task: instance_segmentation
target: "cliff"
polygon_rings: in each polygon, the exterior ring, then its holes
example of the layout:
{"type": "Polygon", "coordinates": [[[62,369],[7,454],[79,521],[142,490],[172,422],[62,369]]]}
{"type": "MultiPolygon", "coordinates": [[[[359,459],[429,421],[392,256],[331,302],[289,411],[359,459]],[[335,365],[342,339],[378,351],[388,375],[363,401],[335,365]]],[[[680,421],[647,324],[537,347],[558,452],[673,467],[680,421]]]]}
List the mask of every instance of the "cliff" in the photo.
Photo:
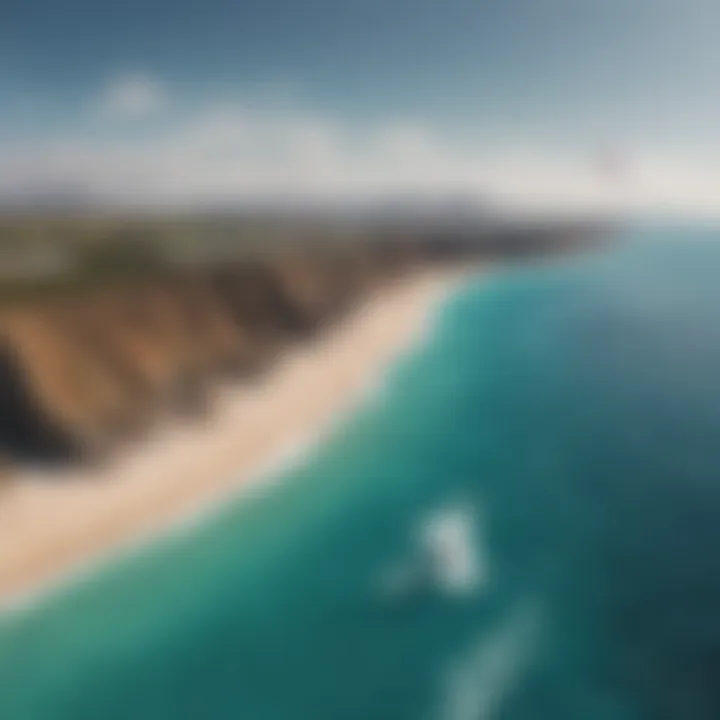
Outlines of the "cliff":
{"type": "Polygon", "coordinates": [[[39,294],[18,293],[0,309],[0,451],[9,460],[42,462],[100,459],[168,414],[210,412],[213,386],[225,378],[245,378],[266,370],[291,345],[323,331],[385,282],[431,264],[496,255],[491,244],[461,237],[443,238],[428,236],[411,239],[397,237],[372,242],[292,247],[235,260],[226,259],[193,266],[154,266],[109,276],[100,281],[62,285],[39,294]]]}
{"type": "Polygon", "coordinates": [[[50,294],[27,302],[12,303],[0,313],[0,442],[4,455],[22,460],[51,461],[101,457],[167,413],[208,411],[212,386],[221,378],[246,377],[268,368],[287,346],[315,334],[340,317],[376,286],[400,270],[385,248],[377,247],[360,250],[288,252],[276,257],[176,270],[120,280],[107,285],[50,294]]]}

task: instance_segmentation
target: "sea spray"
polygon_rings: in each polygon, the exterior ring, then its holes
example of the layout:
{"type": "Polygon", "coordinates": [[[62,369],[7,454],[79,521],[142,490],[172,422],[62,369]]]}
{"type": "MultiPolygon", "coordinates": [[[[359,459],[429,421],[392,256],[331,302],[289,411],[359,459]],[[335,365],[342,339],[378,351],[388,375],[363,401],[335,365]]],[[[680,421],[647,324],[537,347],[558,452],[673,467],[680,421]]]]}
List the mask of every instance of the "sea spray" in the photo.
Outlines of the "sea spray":
{"type": "Polygon", "coordinates": [[[408,534],[407,547],[381,569],[377,583],[377,588],[380,596],[399,601],[420,593],[431,593],[441,596],[456,597],[471,596],[482,590],[490,580],[489,560],[482,535],[480,511],[469,503],[446,504],[420,516],[408,534]]]}

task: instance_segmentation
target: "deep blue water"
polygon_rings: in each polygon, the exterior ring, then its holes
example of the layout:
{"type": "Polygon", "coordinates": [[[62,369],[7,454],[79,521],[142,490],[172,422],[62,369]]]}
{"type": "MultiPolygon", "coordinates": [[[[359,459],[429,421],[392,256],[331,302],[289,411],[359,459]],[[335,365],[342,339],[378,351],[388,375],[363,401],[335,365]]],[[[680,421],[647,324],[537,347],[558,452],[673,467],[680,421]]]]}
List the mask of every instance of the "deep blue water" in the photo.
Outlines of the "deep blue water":
{"type": "Polygon", "coordinates": [[[192,719],[305,720],[547,720],[717,719],[720,713],[720,230],[677,227],[628,231],[606,252],[545,265],[515,267],[475,281],[443,306],[432,338],[393,370],[385,389],[283,482],[255,501],[236,503],[190,534],[167,539],[96,574],[95,578],[0,624],[0,716],[3,720],[192,719]]]}

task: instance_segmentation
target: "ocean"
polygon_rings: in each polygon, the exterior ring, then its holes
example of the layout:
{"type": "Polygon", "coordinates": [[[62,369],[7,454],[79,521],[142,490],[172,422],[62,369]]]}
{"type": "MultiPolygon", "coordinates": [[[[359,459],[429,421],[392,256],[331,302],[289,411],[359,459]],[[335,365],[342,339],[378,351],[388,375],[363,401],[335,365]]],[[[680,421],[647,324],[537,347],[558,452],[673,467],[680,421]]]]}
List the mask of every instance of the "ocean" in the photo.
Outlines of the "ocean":
{"type": "Polygon", "coordinates": [[[716,720],[720,713],[720,229],[676,225],[620,230],[611,246],[590,254],[508,267],[472,280],[438,310],[430,337],[396,364],[365,404],[265,492],[249,500],[239,499],[187,532],[169,535],[143,550],[117,559],[88,578],[0,621],[0,719],[5,720],[223,719],[272,720],[716,720]]]}

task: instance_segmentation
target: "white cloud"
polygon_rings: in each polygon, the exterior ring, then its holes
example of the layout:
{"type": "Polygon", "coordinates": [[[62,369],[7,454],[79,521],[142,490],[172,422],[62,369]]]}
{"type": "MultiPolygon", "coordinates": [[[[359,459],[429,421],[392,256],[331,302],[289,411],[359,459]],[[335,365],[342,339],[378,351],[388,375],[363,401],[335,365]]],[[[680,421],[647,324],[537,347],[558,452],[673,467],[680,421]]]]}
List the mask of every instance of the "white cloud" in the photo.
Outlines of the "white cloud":
{"type": "Polygon", "coordinates": [[[96,104],[102,115],[114,118],[142,118],[154,114],[165,107],[167,99],[165,90],[161,84],[148,76],[140,75],[127,75],[113,79],[101,93],[96,104]]]}
{"type": "MultiPolygon", "coordinates": [[[[693,152],[670,155],[661,149],[636,150],[627,175],[613,178],[601,172],[591,152],[552,150],[544,146],[495,145],[448,136],[419,121],[378,123],[361,129],[326,117],[256,109],[232,104],[198,109],[193,116],[163,122],[159,128],[130,136],[113,123],[101,138],[59,137],[26,145],[0,147],[0,199],[75,194],[102,202],[151,207],[190,207],[211,203],[279,199],[334,201],[372,197],[389,193],[460,193],[534,211],[571,212],[613,209],[720,216],[720,155],[693,152]]],[[[118,115],[138,117],[161,108],[165,97],[160,87],[146,78],[125,79],[112,84],[104,95],[104,107],[118,115]]]]}

